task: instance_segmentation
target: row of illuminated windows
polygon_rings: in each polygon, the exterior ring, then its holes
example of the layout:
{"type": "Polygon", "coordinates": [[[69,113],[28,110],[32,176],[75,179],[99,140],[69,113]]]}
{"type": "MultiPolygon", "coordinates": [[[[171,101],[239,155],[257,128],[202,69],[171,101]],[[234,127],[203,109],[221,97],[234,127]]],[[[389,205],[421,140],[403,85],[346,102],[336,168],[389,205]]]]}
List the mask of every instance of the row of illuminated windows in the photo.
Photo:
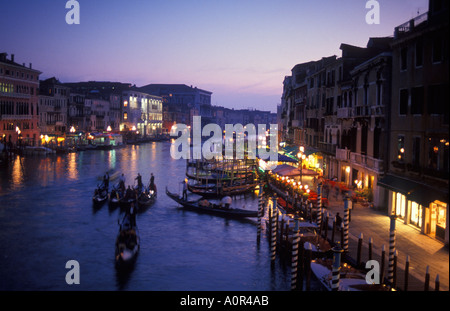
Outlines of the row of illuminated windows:
{"type": "Polygon", "coordinates": [[[6,131],[16,131],[17,129],[21,130],[25,130],[34,129],[34,124],[33,122],[29,122],[25,121],[27,122],[19,122],[15,124],[14,123],[6,122],[3,123],[3,130],[6,131]]]}
{"type": "Polygon", "coordinates": [[[0,92],[7,93],[13,93],[14,91],[14,86],[13,84],[5,83],[0,83],[0,92]]]}
{"type": "Polygon", "coordinates": [[[35,95],[35,89],[37,94],[37,88],[26,86],[28,85],[16,85],[14,89],[14,85],[9,83],[0,83],[0,92],[7,93],[13,93],[15,88],[15,92],[19,94],[26,94],[35,95]]]}

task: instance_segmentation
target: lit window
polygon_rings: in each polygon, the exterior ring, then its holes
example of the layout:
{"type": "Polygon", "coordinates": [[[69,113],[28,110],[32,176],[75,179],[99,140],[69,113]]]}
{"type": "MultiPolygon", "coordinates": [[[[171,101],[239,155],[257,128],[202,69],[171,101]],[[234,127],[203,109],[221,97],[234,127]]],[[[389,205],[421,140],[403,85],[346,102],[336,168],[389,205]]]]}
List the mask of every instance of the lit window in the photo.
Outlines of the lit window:
{"type": "Polygon", "coordinates": [[[127,113],[125,111],[124,116],[124,120],[127,120],[127,113]]]}
{"type": "Polygon", "coordinates": [[[128,101],[125,100],[124,103],[124,107],[127,107],[128,105],[128,101]]]}

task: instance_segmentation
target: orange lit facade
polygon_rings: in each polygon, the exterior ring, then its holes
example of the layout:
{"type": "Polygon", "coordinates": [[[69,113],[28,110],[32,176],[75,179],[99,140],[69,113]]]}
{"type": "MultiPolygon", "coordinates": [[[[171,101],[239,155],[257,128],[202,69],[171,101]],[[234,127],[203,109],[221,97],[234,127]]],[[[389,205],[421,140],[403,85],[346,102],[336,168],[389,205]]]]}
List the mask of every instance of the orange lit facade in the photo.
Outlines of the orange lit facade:
{"type": "Polygon", "coordinates": [[[38,121],[38,107],[39,79],[40,71],[33,69],[31,64],[27,66],[16,63],[13,55],[8,59],[8,53],[0,53],[0,139],[10,142],[15,145],[36,145],[39,139],[40,133],[38,121]]]}

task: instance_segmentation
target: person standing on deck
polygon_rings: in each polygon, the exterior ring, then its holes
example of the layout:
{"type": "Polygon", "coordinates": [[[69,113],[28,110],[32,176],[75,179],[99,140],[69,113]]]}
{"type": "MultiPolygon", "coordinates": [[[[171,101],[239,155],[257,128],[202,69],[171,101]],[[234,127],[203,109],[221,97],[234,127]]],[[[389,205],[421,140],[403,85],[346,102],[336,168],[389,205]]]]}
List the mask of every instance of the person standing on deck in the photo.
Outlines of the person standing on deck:
{"type": "Polygon", "coordinates": [[[186,180],[183,180],[182,185],[183,183],[183,189],[182,198],[183,200],[187,200],[187,184],[186,180]]]}

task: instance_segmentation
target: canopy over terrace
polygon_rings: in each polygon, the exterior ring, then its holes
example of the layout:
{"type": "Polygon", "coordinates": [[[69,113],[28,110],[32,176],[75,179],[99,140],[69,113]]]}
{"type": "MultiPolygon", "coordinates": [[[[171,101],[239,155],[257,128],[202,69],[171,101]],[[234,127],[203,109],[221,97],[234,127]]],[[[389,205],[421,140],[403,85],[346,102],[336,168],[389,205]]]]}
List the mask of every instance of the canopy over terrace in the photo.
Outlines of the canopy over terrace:
{"type": "Polygon", "coordinates": [[[315,171],[303,168],[301,171],[300,168],[294,167],[290,165],[284,164],[280,165],[279,165],[271,172],[280,176],[290,177],[301,176],[318,176],[319,174],[315,171]]]}

